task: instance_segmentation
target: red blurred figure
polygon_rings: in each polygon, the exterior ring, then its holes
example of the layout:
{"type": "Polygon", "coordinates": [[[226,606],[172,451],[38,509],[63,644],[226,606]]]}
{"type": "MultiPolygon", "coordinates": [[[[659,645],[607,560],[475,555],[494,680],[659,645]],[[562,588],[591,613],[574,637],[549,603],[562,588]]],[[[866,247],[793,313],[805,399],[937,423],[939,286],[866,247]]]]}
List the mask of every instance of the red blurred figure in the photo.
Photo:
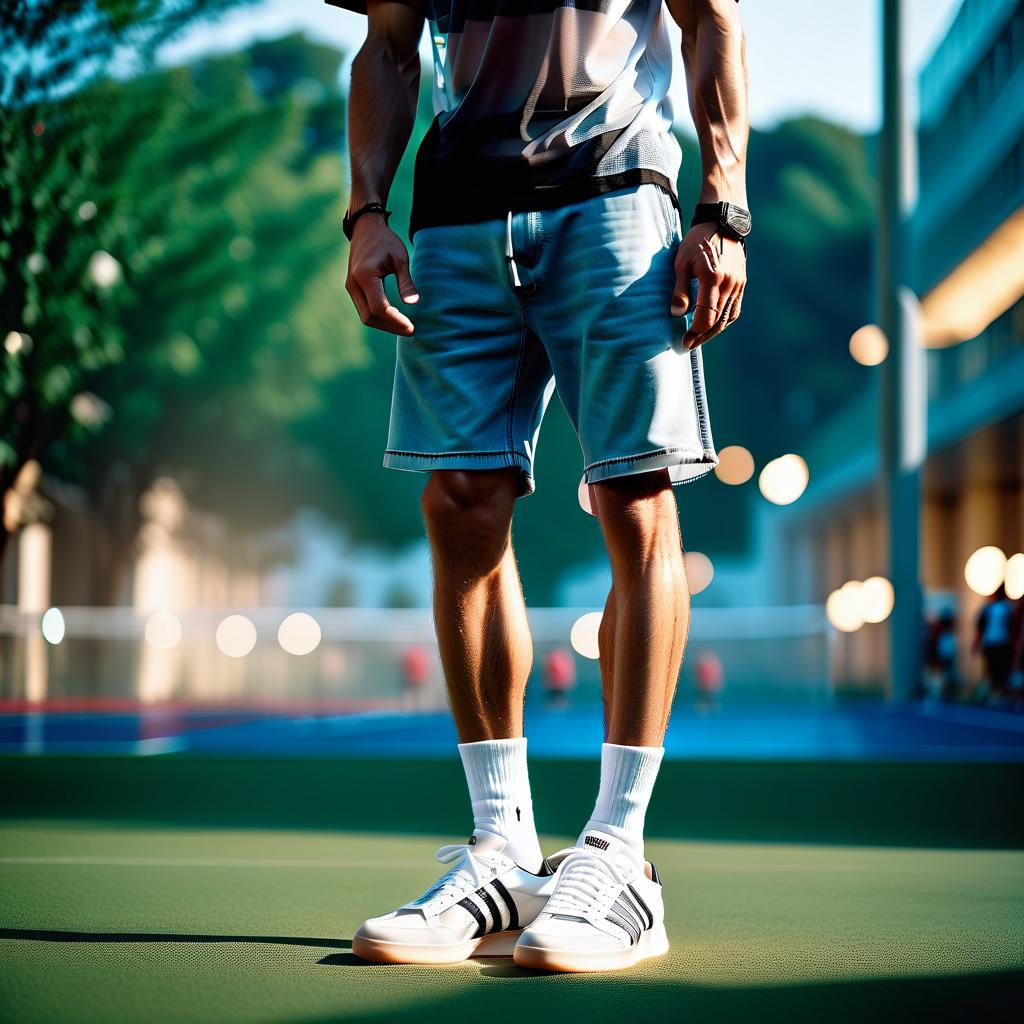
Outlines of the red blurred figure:
{"type": "Polygon", "coordinates": [[[544,687],[547,707],[564,707],[568,705],[570,695],[576,684],[576,664],[573,655],[564,649],[556,648],[547,653],[544,662],[544,687]]]}
{"type": "Polygon", "coordinates": [[[695,664],[695,673],[697,693],[697,703],[698,709],[707,711],[716,710],[719,705],[719,697],[724,687],[724,670],[721,662],[715,651],[701,651],[696,657],[695,664]]]}
{"type": "Polygon", "coordinates": [[[414,707],[420,703],[420,697],[429,680],[430,668],[430,659],[428,651],[423,646],[416,646],[405,649],[400,656],[401,677],[403,693],[406,703],[414,707]]]}

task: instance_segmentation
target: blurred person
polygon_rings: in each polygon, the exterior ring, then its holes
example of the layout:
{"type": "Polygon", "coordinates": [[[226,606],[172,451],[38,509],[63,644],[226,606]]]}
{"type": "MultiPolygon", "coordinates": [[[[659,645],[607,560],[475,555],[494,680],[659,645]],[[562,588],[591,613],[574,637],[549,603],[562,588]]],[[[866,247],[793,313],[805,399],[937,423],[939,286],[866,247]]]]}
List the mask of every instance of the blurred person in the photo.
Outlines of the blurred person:
{"type": "Polygon", "coordinates": [[[457,0],[329,0],[368,14],[368,37],[353,62],[349,101],[350,201],[343,227],[351,243],[346,287],[363,323],[397,335],[396,365],[385,467],[430,473],[420,501],[432,553],[435,625],[476,826],[468,842],[438,852],[448,871],[421,897],[359,927],[352,950],[365,959],[394,962],[453,962],[475,954],[514,953],[517,964],[554,970],[606,970],[667,952],[660,878],[645,856],[643,829],[688,631],[689,603],[674,486],[704,475],[717,464],[706,403],[700,347],[739,318],[746,278],[747,69],[736,0],[651,0],[480,4],[457,0]],[[614,576],[599,633],[606,722],[597,803],[575,846],[543,859],[535,830],[523,732],[523,696],[532,665],[532,643],[511,540],[514,501],[534,491],[533,464],[541,420],[555,387],[576,431],[614,576]],[[420,42],[425,20],[432,40],[434,120],[418,148],[409,231],[414,257],[388,223],[387,197],[416,117],[420,42]],[[675,188],[682,153],[672,132],[670,17],[680,25],[687,93],[701,151],[700,193],[692,217],[682,212],[675,188]],[[392,274],[404,309],[390,302],[384,284],[392,274]]]}
{"type": "Polygon", "coordinates": [[[720,659],[714,651],[707,650],[699,653],[695,660],[695,678],[697,693],[697,709],[703,712],[709,712],[718,710],[720,706],[720,697],[725,685],[724,669],[720,659]]]}
{"type": "Polygon", "coordinates": [[[421,706],[423,692],[429,681],[430,669],[430,659],[427,650],[421,646],[415,646],[404,649],[400,657],[400,671],[404,704],[412,709],[421,706]]]}
{"type": "Polygon", "coordinates": [[[1024,703],[1024,597],[1020,597],[1014,602],[1015,612],[1013,619],[1014,625],[1013,633],[1015,637],[1011,668],[1008,684],[1008,690],[1011,701],[1015,707],[1024,703]]]}
{"type": "Polygon", "coordinates": [[[547,653],[544,662],[544,688],[547,708],[564,708],[568,706],[570,696],[576,685],[576,663],[572,653],[562,648],[555,648],[547,653]]]}
{"type": "Polygon", "coordinates": [[[951,609],[945,608],[927,621],[925,663],[928,685],[925,695],[937,699],[949,701],[955,700],[959,690],[956,668],[957,647],[955,615],[951,609]]]}
{"type": "Polygon", "coordinates": [[[989,703],[1001,703],[1006,699],[1014,651],[1014,606],[1006,594],[1005,587],[1001,584],[978,614],[975,625],[975,635],[971,651],[982,656],[985,666],[989,703]]]}

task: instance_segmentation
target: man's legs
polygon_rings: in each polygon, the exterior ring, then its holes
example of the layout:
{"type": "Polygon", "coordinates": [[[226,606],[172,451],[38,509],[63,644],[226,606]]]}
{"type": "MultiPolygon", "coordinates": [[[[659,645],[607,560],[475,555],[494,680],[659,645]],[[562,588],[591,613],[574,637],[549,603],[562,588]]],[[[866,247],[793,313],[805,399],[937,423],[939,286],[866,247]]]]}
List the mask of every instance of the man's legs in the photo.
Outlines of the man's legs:
{"type": "Polygon", "coordinates": [[[597,511],[611,561],[613,581],[599,632],[600,661],[605,709],[605,727],[600,790],[595,810],[584,831],[594,829],[620,837],[642,859],[644,818],[663,752],[662,745],[689,627],[689,594],[685,576],[676,502],[666,470],[614,478],[594,484],[597,511]]]}
{"type": "Polygon", "coordinates": [[[511,520],[523,477],[517,468],[473,471],[434,470],[422,494],[421,504],[432,553],[434,619],[442,662],[478,831],[498,834],[508,841],[504,851],[525,869],[537,870],[542,859],[536,837],[526,765],[526,742],[523,736],[523,702],[532,663],[532,641],[511,541],[511,520]]]}
{"type": "Polygon", "coordinates": [[[606,712],[606,741],[602,748],[600,787],[595,808],[574,849],[553,855],[557,884],[541,915],[521,934],[513,953],[519,966],[560,971],[591,971],[623,968],[669,951],[661,882],[652,864],[645,861],[643,842],[644,818],[663,753],[662,743],[687,632],[689,606],[675,500],[666,470],[610,478],[594,485],[597,511],[611,559],[613,582],[600,629],[599,643],[606,712]]]}

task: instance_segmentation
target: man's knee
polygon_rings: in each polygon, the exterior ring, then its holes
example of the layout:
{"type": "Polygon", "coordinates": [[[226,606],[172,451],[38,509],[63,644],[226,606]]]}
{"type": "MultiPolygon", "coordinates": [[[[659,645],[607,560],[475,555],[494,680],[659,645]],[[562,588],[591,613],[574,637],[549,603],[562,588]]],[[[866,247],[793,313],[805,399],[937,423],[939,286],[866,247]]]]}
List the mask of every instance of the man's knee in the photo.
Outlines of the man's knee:
{"type": "Polygon", "coordinates": [[[425,522],[432,536],[439,539],[454,535],[463,544],[503,543],[509,531],[515,500],[520,491],[520,471],[511,469],[491,470],[433,470],[421,496],[421,506],[425,522]]]}
{"type": "Polygon", "coordinates": [[[678,510],[668,474],[662,471],[612,478],[595,484],[599,517],[606,534],[625,543],[634,542],[643,544],[663,535],[678,536],[678,510]]]}

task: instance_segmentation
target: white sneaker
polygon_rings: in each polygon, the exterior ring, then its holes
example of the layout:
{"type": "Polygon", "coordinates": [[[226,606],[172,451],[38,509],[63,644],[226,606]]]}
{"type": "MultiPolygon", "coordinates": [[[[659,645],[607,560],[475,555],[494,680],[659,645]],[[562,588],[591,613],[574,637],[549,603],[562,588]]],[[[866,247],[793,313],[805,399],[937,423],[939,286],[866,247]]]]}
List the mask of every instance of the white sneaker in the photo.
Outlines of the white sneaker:
{"type": "Polygon", "coordinates": [[[554,894],[533,923],[523,931],[514,949],[514,963],[523,967],[568,972],[617,970],[668,952],[661,882],[653,865],[646,861],[641,867],[622,841],[599,831],[587,831],[582,838],[582,844],[549,857],[547,863],[556,868],[554,894]]]}
{"type": "Polygon", "coordinates": [[[386,915],[365,921],[353,937],[352,951],[361,958],[380,963],[417,964],[454,963],[475,955],[510,955],[523,928],[532,923],[554,890],[554,877],[546,863],[539,876],[525,870],[501,852],[506,844],[502,837],[478,830],[468,844],[441,847],[436,856],[438,861],[453,866],[419,898],[386,915]]]}

